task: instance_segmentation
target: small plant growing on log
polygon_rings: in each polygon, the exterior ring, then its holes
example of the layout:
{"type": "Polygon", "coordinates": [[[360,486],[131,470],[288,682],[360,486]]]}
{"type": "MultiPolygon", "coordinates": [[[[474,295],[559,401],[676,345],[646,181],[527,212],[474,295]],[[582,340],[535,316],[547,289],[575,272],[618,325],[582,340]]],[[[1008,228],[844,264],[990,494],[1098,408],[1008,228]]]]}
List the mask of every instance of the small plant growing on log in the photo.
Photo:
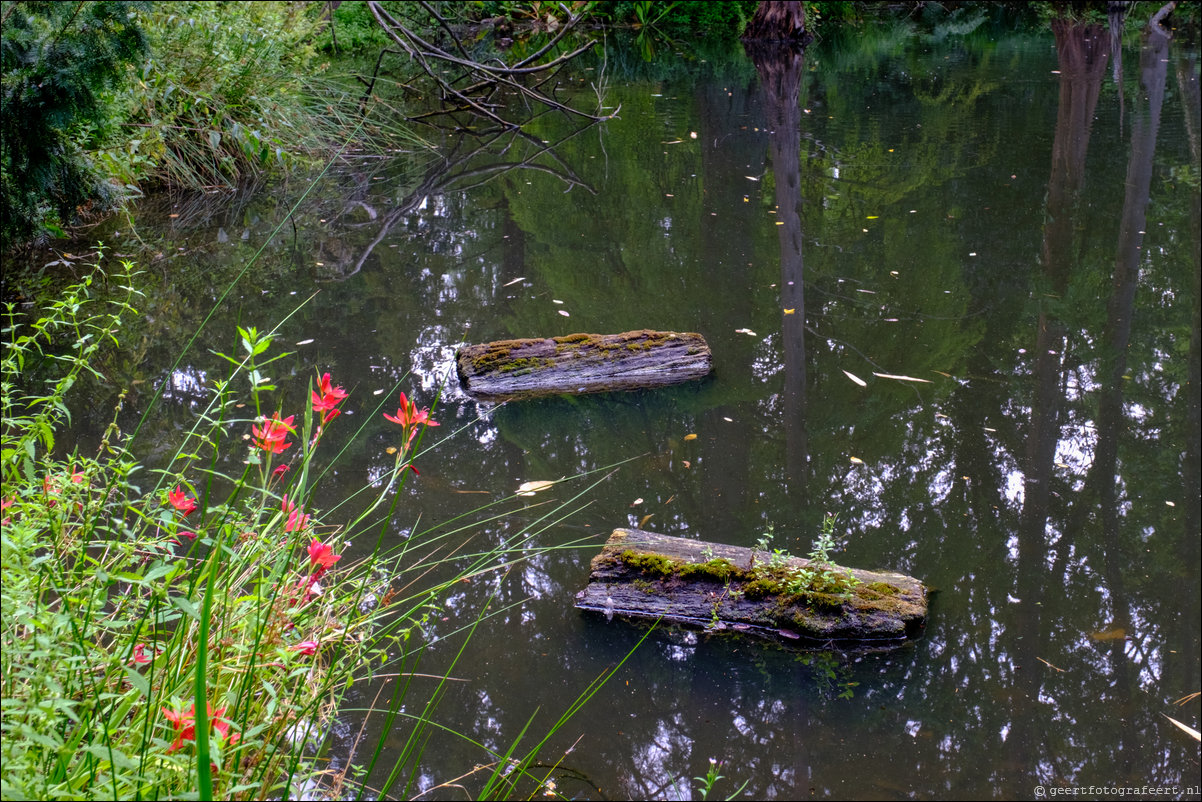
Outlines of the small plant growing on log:
{"type": "Polygon", "coordinates": [[[834,526],[837,519],[837,514],[826,514],[824,518],[821,531],[808,556],[809,562],[808,566],[795,572],[794,577],[788,584],[789,590],[795,593],[801,593],[817,591],[848,596],[853,588],[860,583],[847,569],[835,566],[830,561],[830,552],[835,548],[834,533],[834,526]]]}

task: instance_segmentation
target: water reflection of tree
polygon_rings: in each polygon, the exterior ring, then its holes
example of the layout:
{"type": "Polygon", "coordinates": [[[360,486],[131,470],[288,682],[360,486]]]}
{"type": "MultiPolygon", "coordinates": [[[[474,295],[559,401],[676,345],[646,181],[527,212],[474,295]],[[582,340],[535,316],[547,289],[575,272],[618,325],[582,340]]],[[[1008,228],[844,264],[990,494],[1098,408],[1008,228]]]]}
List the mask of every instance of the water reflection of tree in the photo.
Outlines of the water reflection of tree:
{"type": "Polygon", "coordinates": [[[363,223],[344,223],[343,228],[350,231],[359,228],[370,230],[374,235],[367,244],[356,248],[339,247],[337,262],[324,266],[327,277],[344,280],[358,273],[378,245],[386,239],[397,224],[406,219],[430,199],[454,192],[467,192],[509,171],[522,169],[547,173],[561,180],[570,189],[578,187],[592,194],[596,194],[556,152],[556,147],[587,129],[578,128],[552,144],[515,129],[501,129],[482,135],[461,133],[440,152],[440,156],[421,180],[386,210],[378,210],[362,201],[352,202],[366,211],[370,221],[363,223]],[[524,145],[526,152],[518,153],[524,145]]]}
{"type": "MultiPolygon", "coordinates": [[[[1102,26],[1073,24],[1057,19],[1052,26],[1058,52],[1059,98],[1040,259],[1045,296],[1036,323],[1030,423],[1025,443],[1023,508],[1018,536],[1016,629],[1023,635],[1014,642],[1014,663],[1030,668],[1018,675],[1009,697],[1015,736],[1008,741],[1017,765],[1032,766],[1044,749],[1036,702],[1039,696],[1038,656],[1048,652],[1050,622],[1043,620],[1045,593],[1064,582],[1064,562],[1058,563],[1060,576],[1047,572],[1047,536],[1057,448],[1061,442],[1065,399],[1063,383],[1073,360],[1078,359],[1061,306],[1073,274],[1082,270],[1078,237],[1084,215],[1082,194],[1086,178],[1086,159],[1094,115],[1106,67],[1110,40],[1102,26]]],[[[1060,545],[1067,543],[1068,533],[1062,533],[1060,545]]]]}
{"type": "Polygon", "coordinates": [[[790,489],[796,492],[799,505],[805,505],[805,483],[808,454],[806,431],[806,340],[800,151],[801,147],[801,119],[800,92],[804,67],[804,50],[799,46],[747,43],[747,49],[759,74],[767,119],[776,198],[776,211],[780,261],[781,348],[784,356],[783,425],[786,447],[785,472],[790,489]]]}
{"type": "MultiPolygon", "coordinates": [[[[1038,319],[1033,360],[1031,422],[1024,466],[1026,484],[1018,539],[1015,626],[1021,635],[1013,640],[1013,663],[1024,668],[1016,677],[1011,695],[1012,747],[1017,765],[1031,766],[1037,782],[1075,776],[1070,750],[1084,745],[1072,732],[1065,743],[1053,743],[1041,719],[1070,705],[1067,699],[1051,703],[1062,667],[1047,666],[1041,655],[1058,651],[1087,666],[1100,679],[1099,702],[1103,706],[1139,698],[1141,686],[1160,673],[1168,623],[1144,590],[1147,566],[1146,550],[1125,509],[1139,498],[1139,445],[1128,433],[1134,424],[1128,398],[1134,387],[1128,360],[1135,328],[1140,271],[1147,257],[1145,238],[1160,114],[1166,84],[1168,39],[1155,28],[1144,33],[1139,72],[1140,93],[1128,111],[1131,134],[1122,208],[1105,317],[1089,324],[1068,303],[1104,269],[1104,261],[1082,259],[1079,216],[1090,120],[1105,71],[1108,42],[1102,29],[1054,24],[1060,60],[1061,95],[1042,249],[1043,290],[1056,299],[1045,304],[1038,319]],[[1093,642],[1083,636],[1050,602],[1073,587],[1083,590],[1082,580],[1094,583],[1093,642]],[[1058,457],[1080,448],[1087,468],[1074,488],[1057,476],[1058,457]],[[1093,428],[1092,448],[1074,429],[1093,428]]],[[[1110,756],[1122,777],[1139,777],[1141,768],[1124,759],[1137,743],[1156,739],[1156,732],[1129,725],[1117,729],[1110,756]]],[[[1105,715],[1074,709],[1073,718],[1081,728],[1105,715]]],[[[1196,558],[1196,531],[1184,536],[1182,550],[1196,558]]],[[[1159,767],[1162,779],[1174,776],[1170,760],[1159,767]]],[[[1177,644],[1196,642],[1197,617],[1191,617],[1194,633],[1177,644]]]]}

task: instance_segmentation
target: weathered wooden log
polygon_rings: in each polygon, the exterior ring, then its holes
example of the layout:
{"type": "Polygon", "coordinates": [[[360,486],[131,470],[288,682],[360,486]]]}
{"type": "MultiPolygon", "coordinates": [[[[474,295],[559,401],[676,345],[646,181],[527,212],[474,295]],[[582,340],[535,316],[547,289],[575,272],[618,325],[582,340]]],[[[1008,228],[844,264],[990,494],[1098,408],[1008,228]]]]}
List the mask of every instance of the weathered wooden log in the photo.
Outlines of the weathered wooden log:
{"type": "Polygon", "coordinates": [[[469,395],[488,400],[523,398],[565,394],[569,395],[667,386],[705,377],[712,371],[712,354],[701,334],[640,330],[611,335],[575,334],[551,338],[515,339],[465,346],[459,349],[456,359],[461,384],[469,395]]]}
{"type": "Polygon", "coordinates": [[[646,620],[716,632],[744,633],[802,646],[836,645],[842,648],[875,648],[897,646],[921,634],[927,616],[927,590],[919,580],[899,573],[857,570],[746,548],[618,528],[592,562],[588,586],[576,595],[576,608],[612,616],[646,620]]]}

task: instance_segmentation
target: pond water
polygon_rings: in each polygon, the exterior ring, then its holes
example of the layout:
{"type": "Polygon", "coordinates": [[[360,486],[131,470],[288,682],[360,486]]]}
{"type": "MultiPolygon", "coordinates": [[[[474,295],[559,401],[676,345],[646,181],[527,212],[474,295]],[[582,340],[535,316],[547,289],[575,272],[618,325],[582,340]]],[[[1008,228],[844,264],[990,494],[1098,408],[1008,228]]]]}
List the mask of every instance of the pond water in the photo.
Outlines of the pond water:
{"type": "MultiPolygon", "coordinates": [[[[121,359],[101,366],[116,387],[132,387],[123,419],[130,428],[159,384],[168,390],[144,432],[166,432],[146,457],[160,460],[224,370],[210,350],[233,352],[235,325],[276,326],[294,355],[272,366],[283,409],[300,408],[315,370],[352,389],[351,424],[329,436],[347,449],[316,497],[328,508],[387,473],[394,429],[377,414],[394,408],[396,386],[435,410],[416,478],[406,486],[389,537],[463,514],[528,482],[600,472],[542,493],[508,519],[474,526],[475,542],[500,542],[533,521],[536,546],[559,546],[502,575],[459,586],[425,632],[434,642],[418,670],[435,674],[455,656],[462,628],[491,600],[497,614],[476,630],[435,717],[467,737],[503,752],[534,715],[529,733],[543,733],[594,678],[623,659],[646,632],[572,609],[600,543],[618,525],[750,547],[771,525],[774,546],[805,555],[826,513],[836,514],[840,563],[911,573],[935,589],[924,637],[890,653],[799,652],[703,634],[655,631],[545,750],[560,792],[572,798],[691,798],[712,757],[723,763],[715,794],[770,798],[1032,798],[1044,786],[1175,786],[1174,798],[1198,797],[1198,745],[1164,716],[1198,726],[1199,701],[1174,702],[1202,688],[1199,635],[1199,73],[1196,49],[1128,34],[1117,51],[1103,28],[1021,33],[987,25],[966,36],[901,28],[827,37],[798,58],[754,61],[736,45],[665,46],[652,62],[625,46],[561,83],[560,94],[595,109],[594,83],[620,117],[593,127],[545,114],[518,133],[449,139],[438,154],[351,159],[302,200],[303,182],[229,195],[147,198],[136,211],[149,292],[121,359]],[[701,332],[715,353],[711,379],[664,390],[485,406],[458,391],[451,356],[461,342],[647,328],[701,332]],[[602,475],[561,520],[535,502],[570,499],[602,475]],[[174,360],[215,303],[218,311],[177,367],[174,360]],[[260,247],[265,249],[227,298],[219,296],[260,247]],[[297,202],[295,220],[271,236],[297,202]]],[[[410,794],[461,799],[451,781],[487,758],[464,738],[434,734],[410,794]]],[[[345,756],[380,685],[353,688],[334,739],[345,756]]],[[[81,446],[94,445],[113,405],[99,388],[77,416],[81,446]]],[[[115,220],[93,233],[118,253],[134,252],[127,225],[115,220]]],[[[402,744],[408,724],[398,723],[387,748],[402,744]]]]}

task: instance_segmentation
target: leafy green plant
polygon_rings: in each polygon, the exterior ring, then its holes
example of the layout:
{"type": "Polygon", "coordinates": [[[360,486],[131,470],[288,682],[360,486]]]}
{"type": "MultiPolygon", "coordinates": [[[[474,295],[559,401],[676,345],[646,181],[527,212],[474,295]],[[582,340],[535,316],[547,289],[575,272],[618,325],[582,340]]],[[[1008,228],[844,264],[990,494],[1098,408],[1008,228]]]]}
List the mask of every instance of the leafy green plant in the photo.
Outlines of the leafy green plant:
{"type": "Polygon", "coordinates": [[[793,572],[787,583],[789,591],[795,593],[819,592],[847,596],[859,582],[849,570],[831,564],[830,555],[835,548],[834,529],[837,515],[828,513],[824,517],[821,530],[808,555],[808,565],[793,572]]]}
{"type": "MultiPolygon", "coordinates": [[[[716,759],[711,757],[708,762],[708,766],[705,776],[698,776],[693,778],[698,784],[696,790],[702,800],[706,800],[719,781],[725,779],[724,775],[719,773],[723,764],[716,759]]],[[[741,786],[726,797],[727,800],[733,799],[739,795],[751,780],[746,780],[741,786]]]]}
{"type": "MultiPolygon", "coordinates": [[[[55,432],[68,418],[66,394],[89,367],[100,343],[116,343],[122,317],[133,314],[132,265],[122,263],[126,293],[102,312],[91,311],[90,279],[68,290],[60,303],[32,323],[8,306],[2,367],[3,570],[0,669],[4,706],[0,744],[0,780],[5,798],[164,798],[193,795],[203,798],[293,797],[326,775],[304,744],[323,742],[343,694],[353,679],[418,661],[423,649],[420,629],[456,582],[514,566],[512,550],[565,512],[550,510],[503,547],[449,561],[440,556],[442,543],[462,527],[415,533],[395,550],[380,546],[425,432],[439,423],[402,392],[397,412],[382,415],[396,432],[394,468],[347,524],[338,525],[314,506],[314,490],[328,457],[325,438],[351,396],[326,373],[310,383],[311,404],[300,415],[273,407],[275,391],[268,373],[276,333],[240,327],[229,377],[214,384],[210,403],[166,466],[144,470],[114,422],[96,456],[54,457],[55,432]],[[37,360],[57,371],[41,394],[22,389],[37,360]],[[342,551],[349,539],[374,536],[376,547],[355,561],[342,551]],[[222,472],[230,449],[244,452],[237,475],[222,472]],[[253,417],[239,417],[249,393],[253,417]]],[[[443,684],[406,716],[414,724],[382,790],[412,781],[443,684]]],[[[608,673],[592,683],[555,726],[560,728],[604,683],[608,673]]],[[[383,711],[391,723],[405,704],[406,682],[383,711]]],[[[546,738],[517,760],[528,778],[546,738]]],[[[383,737],[361,770],[369,773],[382,755],[383,737]]],[[[464,636],[494,613],[481,611],[464,636]]],[[[494,764],[507,756],[484,750],[494,764]]]]}
{"type": "Polygon", "coordinates": [[[833,532],[838,515],[828,514],[823,518],[822,528],[809,553],[807,565],[800,567],[790,566],[789,561],[794,558],[787,550],[770,547],[774,533],[772,525],[757,540],[752,549],[752,562],[750,570],[764,580],[779,583],[785,592],[798,595],[818,593],[847,597],[859,582],[849,570],[832,563],[830,557],[836,546],[833,532]],[[767,562],[756,563],[756,553],[769,554],[767,562]]]}

